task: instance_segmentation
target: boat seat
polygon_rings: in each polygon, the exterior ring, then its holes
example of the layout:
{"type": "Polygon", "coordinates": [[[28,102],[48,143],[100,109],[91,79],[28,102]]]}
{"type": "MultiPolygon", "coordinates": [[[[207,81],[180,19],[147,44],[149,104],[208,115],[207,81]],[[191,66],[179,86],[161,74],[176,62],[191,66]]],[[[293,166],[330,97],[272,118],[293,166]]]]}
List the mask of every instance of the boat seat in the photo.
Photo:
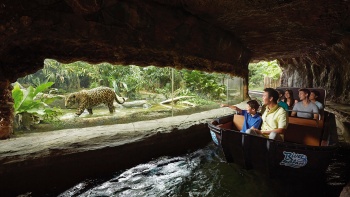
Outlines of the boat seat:
{"type": "Polygon", "coordinates": [[[233,125],[232,121],[229,121],[229,122],[221,124],[216,125],[220,128],[231,130],[233,125]]]}
{"type": "Polygon", "coordinates": [[[242,130],[243,125],[244,121],[244,116],[242,115],[235,114],[233,117],[233,121],[225,122],[227,123],[222,123],[218,125],[217,126],[221,128],[226,129],[238,131],[242,130]]]}
{"type": "Polygon", "coordinates": [[[297,143],[307,145],[315,146],[319,146],[321,141],[322,135],[322,127],[319,126],[323,125],[323,121],[320,125],[320,120],[311,119],[307,119],[294,117],[289,117],[289,123],[287,128],[284,134],[284,141],[289,142],[297,143]]]}
{"type": "Polygon", "coordinates": [[[236,114],[235,116],[234,114],[233,120],[233,124],[234,130],[241,131],[244,123],[244,117],[245,116],[241,115],[236,114]]]}
{"type": "Polygon", "coordinates": [[[320,127],[322,125],[323,127],[323,124],[319,124],[323,121],[322,120],[310,119],[294,117],[289,117],[289,124],[295,124],[308,126],[315,127],[320,127]]]}
{"type": "Polygon", "coordinates": [[[235,114],[233,117],[233,121],[231,121],[224,123],[218,124],[217,126],[221,128],[226,129],[232,130],[239,131],[242,129],[244,121],[244,116],[242,115],[235,114]]]}

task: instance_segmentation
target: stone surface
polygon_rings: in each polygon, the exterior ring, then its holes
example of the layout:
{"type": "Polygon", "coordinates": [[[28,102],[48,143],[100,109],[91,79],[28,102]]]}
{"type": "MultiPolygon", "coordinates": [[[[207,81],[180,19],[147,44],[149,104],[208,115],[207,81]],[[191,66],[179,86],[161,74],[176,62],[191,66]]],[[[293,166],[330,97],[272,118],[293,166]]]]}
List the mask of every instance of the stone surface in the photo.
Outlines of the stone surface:
{"type": "Polygon", "coordinates": [[[8,80],[4,80],[6,81],[0,81],[0,139],[4,139],[9,137],[13,132],[14,111],[14,106],[13,108],[14,103],[11,92],[12,88],[8,80]]]}
{"type": "Polygon", "coordinates": [[[349,197],[350,195],[350,181],[343,189],[341,193],[340,192],[340,197],[349,197]]]}
{"type": "Polygon", "coordinates": [[[47,191],[51,188],[58,187],[67,188],[88,177],[93,177],[112,174],[119,170],[125,169],[160,156],[184,154],[188,151],[193,150],[204,146],[211,140],[207,123],[213,119],[233,112],[228,108],[221,108],[196,114],[172,117],[155,120],[113,125],[61,130],[32,134],[1,141],[0,146],[0,183],[1,187],[0,194],[2,196],[24,193],[34,191],[36,192],[42,188],[47,191]]]}
{"type": "MultiPolygon", "coordinates": [[[[0,145],[0,163],[3,165],[9,162],[6,160],[11,160],[11,163],[20,162],[41,157],[47,157],[50,153],[50,149],[61,150],[61,155],[68,153],[99,149],[108,146],[118,146],[126,143],[133,142],[145,137],[159,133],[164,133],[171,132],[175,128],[179,129],[186,128],[199,123],[205,123],[210,119],[222,116],[234,112],[228,108],[221,108],[190,115],[176,116],[175,118],[171,117],[154,120],[143,121],[125,124],[120,124],[100,126],[90,127],[75,129],[68,129],[52,131],[37,133],[25,134],[18,137],[2,141],[0,145]],[[16,158],[16,160],[12,160],[11,158],[16,158]],[[126,141],[125,139],[130,139],[126,141]]],[[[3,172],[3,167],[0,172],[3,172]]]]}
{"type": "Polygon", "coordinates": [[[350,105],[345,105],[329,102],[328,101],[325,110],[326,110],[336,115],[336,122],[339,140],[346,143],[350,144],[350,105]]]}
{"type": "MultiPolygon", "coordinates": [[[[248,74],[247,66],[250,61],[278,59],[284,70],[283,85],[303,87],[323,87],[327,89],[330,100],[339,103],[346,103],[350,102],[349,88],[350,34],[349,1],[337,1],[321,0],[316,2],[311,0],[282,1],[276,0],[269,1],[223,0],[214,1],[208,0],[189,0],[185,1],[173,0],[130,1],[110,0],[93,1],[73,0],[62,1],[50,0],[23,1],[19,0],[4,0],[0,5],[0,77],[12,81],[41,69],[45,58],[52,58],[65,63],[81,60],[92,63],[109,62],[113,64],[148,66],[153,65],[163,67],[167,66],[199,70],[224,72],[245,78],[246,86],[248,74]]],[[[244,87],[245,95],[249,91],[244,87]]]]}

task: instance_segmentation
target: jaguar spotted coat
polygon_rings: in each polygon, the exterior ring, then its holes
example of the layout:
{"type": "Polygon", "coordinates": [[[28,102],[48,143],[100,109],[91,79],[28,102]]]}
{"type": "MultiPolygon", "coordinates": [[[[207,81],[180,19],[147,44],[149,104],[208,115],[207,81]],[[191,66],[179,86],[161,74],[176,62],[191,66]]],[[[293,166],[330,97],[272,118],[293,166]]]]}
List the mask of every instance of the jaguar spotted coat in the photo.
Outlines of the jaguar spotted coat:
{"type": "Polygon", "coordinates": [[[108,106],[110,113],[113,113],[115,110],[113,103],[115,99],[117,103],[122,104],[126,101],[125,100],[124,97],[122,102],[119,101],[117,96],[113,89],[106,87],[97,87],[99,88],[94,88],[90,90],[84,90],[77,92],[69,94],[65,99],[65,107],[67,108],[71,107],[76,103],[78,104],[78,108],[76,114],[76,115],[80,116],[84,111],[86,109],[88,110],[89,114],[93,114],[92,109],[92,107],[96,106],[103,103],[108,106]]]}

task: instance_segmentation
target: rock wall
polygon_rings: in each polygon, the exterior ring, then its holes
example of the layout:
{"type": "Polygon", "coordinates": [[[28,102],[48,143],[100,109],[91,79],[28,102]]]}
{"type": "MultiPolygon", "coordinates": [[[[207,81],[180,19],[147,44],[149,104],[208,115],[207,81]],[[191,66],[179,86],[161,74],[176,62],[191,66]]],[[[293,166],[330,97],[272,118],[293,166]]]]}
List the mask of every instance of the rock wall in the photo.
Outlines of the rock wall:
{"type": "Polygon", "coordinates": [[[9,81],[5,80],[6,81],[0,81],[0,139],[4,139],[9,137],[13,132],[13,127],[14,109],[13,107],[14,103],[11,92],[12,88],[12,87],[9,81]]]}
{"type": "MultiPolygon", "coordinates": [[[[33,1],[11,0],[4,0],[0,5],[0,78],[13,82],[18,78],[33,73],[42,68],[44,59],[51,58],[66,63],[77,61],[86,61],[92,63],[109,62],[113,64],[147,66],[151,65],[202,70],[212,72],[223,72],[246,78],[248,74],[248,61],[280,59],[286,72],[283,84],[293,86],[323,87],[328,90],[331,100],[344,103],[349,101],[348,87],[350,39],[349,33],[350,23],[350,3],[346,1],[331,2],[327,0],[315,2],[310,0],[300,1],[251,1],[241,0],[227,1],[193,0],[181,1],[157,0],[143,1],[131,0],[127,1],[119,0],[99,1],[69,0],[64,1],[54,0],[37,0],[33,1]]],[[[245,78],[245,94],[247,95],[247,82],[245,78]]]]}
{"type": "Polygon", "coordinates": [[[283,71],[282,80],[281,82],[282,86],[297,87],[314,87],[325,88],[327,91],[327,100],[330,101],[341,104],[350,104],[350,58],[349,54],[350,50],[350,36],[344,36],[344,38],[338,43],[329,48],[322,51],[315,51],[309,54],[304,55],[299,58],[281,59],[279,61],[283,71]]]}
{"type": "Polygon", "coordinates": [[[12,0],[0,5],[0,65],[0,78],[6,78],[13,82],[19,78],[35,72],[43,67],[44,59],[49,58],[65,63],[80,61],[95,63],[107,62],[118,65],[129,65],[148,66],[152,65],[162,67],[173,66],[171,67],[202,70],[210,72],[217,71],[229,73],[238,76],[243,76],[248,74],[247,66],[251,57],[250,51],[230,32],[190,14],[179,7],[173,7],[159,4],[152,1],[119,1],[115,0],[109,1],[32,1],[12,0]]]}
{"type": "Polygon", "coordinates": [[[44,196],[48,193],[41,195],[37,193],[55,190],[61,191],[87,178],[113,174],[119,171],[164,155],[171,156],[181,155],[205,146],[212,140],[207,123],[214,118],[232,113],[231,109],[222,108],[194,114],[163,118],[155,120],[143,121],[124,124],[119,124],[73,129],[68,129],[32,134],[0,142],[0,196],[16,196],[28,192],[34,192],[33,196],[44,196]]]}
{"type": "Polygon", "coordinates": [[[350,63],[346,62],[334,65],[329,64],[322,66],[316,64],[312,62],[308,59],[300,59],[294,58],[287,60],[280,60],[280,64],[283,72],[281,80],[281,86],[290,87],[304,87],[325,88],[327,91],[326,100],[341,104],[346,104],[350,103],[350,63]]]}

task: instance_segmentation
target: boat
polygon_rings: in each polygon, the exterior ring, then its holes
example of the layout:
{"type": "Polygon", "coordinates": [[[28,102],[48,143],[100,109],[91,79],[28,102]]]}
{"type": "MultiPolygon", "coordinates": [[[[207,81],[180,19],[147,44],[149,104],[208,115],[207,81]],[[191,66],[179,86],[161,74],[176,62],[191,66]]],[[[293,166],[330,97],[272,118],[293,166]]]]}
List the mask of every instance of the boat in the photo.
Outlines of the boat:
{"type": "MultiPolygon", "coordinates": [[[[263,137],[248,134],[240,132],[244,120],[244,116],[238,114],[234,114],[217,118],[208,123],[208,125],[214,143],[221,148],[227,162],[236,164],[247,170],[256,170],[271,177],[294,176],[312,178],[324,177],[325,173],[338,146],[336,130],[335,115],[322,110],[319,120],[294,117],[288,117],[289,123],[284,135],[284,141],[277,141],[263,137]]],[[[324,89],[308,88],[310,90],[316,90],[320,92],[320,101],[324,106],[325,102],[326,92],[324,89]]],[[[298,88],[287,88],[279,87],[283,90],[290,89],[294,92],[294,95],[298,95],[298,88]]]]}

